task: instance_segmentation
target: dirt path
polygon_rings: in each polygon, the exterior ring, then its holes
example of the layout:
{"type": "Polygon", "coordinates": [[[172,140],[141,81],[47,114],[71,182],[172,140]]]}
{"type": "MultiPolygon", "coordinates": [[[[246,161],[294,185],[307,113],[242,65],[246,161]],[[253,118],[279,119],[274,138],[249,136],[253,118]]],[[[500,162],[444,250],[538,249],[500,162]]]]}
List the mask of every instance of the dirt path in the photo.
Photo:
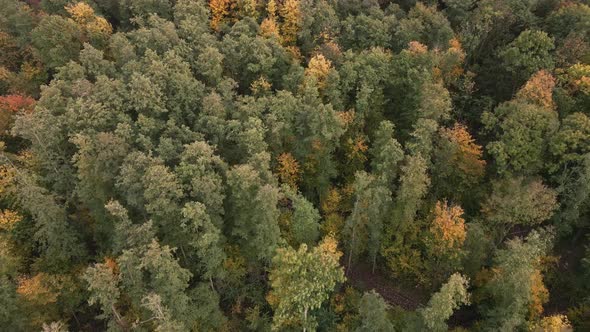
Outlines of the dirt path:
{"type": "Polygon", "coordinates": [[[423,297],[418,290],[404,289],[396,286],[395,281],[388,278],[376,270],[374,274],[372,272],[370,267],[362,264],[352,266],[347,276],[352,285],[361,290],[366,291],[374,290],[378,293],[392,306],[399,306],[406,310],[415,310],[423,304],[422,297],[423,297]]]}

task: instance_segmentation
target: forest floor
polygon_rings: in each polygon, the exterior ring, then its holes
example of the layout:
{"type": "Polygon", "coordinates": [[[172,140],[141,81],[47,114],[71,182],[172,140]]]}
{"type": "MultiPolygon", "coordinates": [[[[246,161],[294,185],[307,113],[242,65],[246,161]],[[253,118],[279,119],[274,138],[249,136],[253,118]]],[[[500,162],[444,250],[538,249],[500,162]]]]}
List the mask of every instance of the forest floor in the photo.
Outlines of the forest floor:
{"type": "Polygon", "coordinates": [[[414,310],[426,303],[427,297],[421,289],[405,287],[385,275],[377,268],[373,274],[370,264],[358,264],[351,267],[348,272],[347,277],[353,286],[362,291],[367,291],[374,290],[378,293],[392,306],[399,306],[406,310],[414,310]]]}
{"type": "MultiPolygon", "coordinates": [[[[398,306],[405,310],[413,311],[426,305],[429,299],[428,291],[399,282],[390,278],[377,268],[374,273],[370,265],[366,264],[358,264],[351,267],[347,275],[349,282],[356,288],[362,291],[369,291],[374,290],[382,296],[386,302],[393,307],[398,306]]],[[[451,327],[463,326],[464,327],[470,326],[479,317],[472,306],[464,306],[456,310],[448,322],[451,327]]]]}

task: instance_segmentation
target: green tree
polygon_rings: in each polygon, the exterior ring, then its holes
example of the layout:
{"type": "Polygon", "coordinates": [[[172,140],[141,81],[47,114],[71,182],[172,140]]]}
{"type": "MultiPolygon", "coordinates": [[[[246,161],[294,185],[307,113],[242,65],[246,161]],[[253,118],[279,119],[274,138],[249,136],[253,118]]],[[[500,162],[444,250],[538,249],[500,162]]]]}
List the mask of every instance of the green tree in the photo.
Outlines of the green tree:
{"type": "Polygon", "coordinates": [[[372,157],[371,165],[372,167],[372,173],[379,178],[379,180],[389,188],[392,188],[394,182],[397,178],[400,168],[399,164],[403,160],[404,154],[402,147],[394,136],[394,124],[388,121],[382,121],[375,133],[374,143],[370,149],[370,153],[372,157]]]}
{"type": "Polygon", "coordinates": [[[441,288],[438,292],[432,295],[428,303],[427,307],[419,310],[424,325],[428,331],[448,331],[448,327],[446,321],[450,318],[454,311],[462,305],[469,304],[468,284],[469,285],[467,278],[458,273],[454,273],[449,279],[441,288]]]}
{"type": "Polygon", "coordinates": [[[551,110],[517,100],[501,104],[491,113],[484,113],[482,120],[487,129],[493,132],[496,139],[486,146],[489,153],[494,157],[497,171],[501,173],[512,172],[523,174],[534,174],[541,170],[546,152],[548,140],[557,129],[558,125],[557,113],[551,110]]]}
{"type": "Polygon", "coordinates": [[[409,12],[406,18],[401,19],[395,35],[398,49],[402,49],[406,47],[409,42],[416,41],[420,42],[431,48],[438,48],[443,49],[447,47],[450,39],[452,39],[454,34],[449,22],[446,18],[443,13],[439,12],[434,6],[425,6],[422,2],[418,2],[409,12]]]}
{"type": "Polygon", "coordinates": [[[292,213],[290,217],[290,230],[292,234],[293,242],[293,247],[297,248],[302,244],[307,244],[309,247],[315,245],[320,235],[319,231],[320,221],[320,215],[317,209],[304,197],[299,193],[288,187],[283,186],[282,189],[287,199],[289,199],[292,209],[292,213]]]}
{"type": "Polygon", "coordinates": [[[494,262],[495,269],[491,280],[482,288],[489,301],[480,307],[485,318],[484,325],[487,330],[494,331],[513,331],[525,326],[531,305],[535,301],[534,276],[539,273],[540,261],[550,247],[551,243],[551,234],[534,231],[526,237],[526,241],[518,238],[507,241],[505,249],[499,250],[496,254],[494,262]]]}
{"type": "Polygon", "coordinates": [[[539,180],[535,180],[520,178],[507,178],[509,179],[497,180],[492,185],[492,193],[482,204],[481,212],[486,220],[490,223],[499,236],[500,242],[504,238],[512,227],[516,225],[522,225],[531,226],[538,225],[547,220],[551,217],[558,206],[556,191],[547,187],[539,180]]]}
{"type": "Polygon", "coordinates": [[[253,260],[270,261],[280,241],[280,231],[278,223],[279,213],[277,204],[279,199],[279,190],[270,184],[265,184],[260,174],[250,165],[238,165],[231,169],[227,174],[228,195],[226,203],[226,216],[232,235],[236,237],[244,254],[253,260]]]}
{"type": "Polygon", "coordinates": [[[391,332],[395,331],[394,327],[388,316],[388,311],[390,307],[380,295],[374,291],[364,293],[359,306],[359,313],[361,317],[361,325],[354,331],[359,332],[391,332]]]}
{"type": "Polygon", "coordinates": [[[343,270],[338,261],[342,254],[337,249],[337,244],[334,239],[327,237],[318,246],[308,250],[308,246],[303,243],[297,251],[289,247],[278,249],[273,259],[271,272],[269,276],[271,291],[267,297],[274,309],[273,324],[273,330],[279,330],[292,326],[300,326],[305,331],[317,329],[317,322],[311,311],[320,308],[323,302],[327,300],[337,283],[344,282],[345,278],[343,270]]]}
{"type": "Polygon", "coordinates": [[[79,26],[73,20],[56,15],[48,15],[42,19],[38,26],[33,29],[31,33],[31,41],[33,46],[38,50],[40,58],[49,68],[54,69],[67,63],[68,61],[77,59],[79,51],[82,47],[81,36],[82,33],[79,26]]]}
{"type": "Polygon", "coordinates": [[[498,55],[501,59],[503,68],[513,75],[513,87],[518,86],[528,79],[534,73],[542,69],[552,70],[554,66],[554,62],[550,52],[555,48],[554,43],[554,39],[545,32],[536,30],[525,30],[513,41],[504,48],[499,51],[498,55]]]}
{"type": "Polygon", "coordinates": [[[362,171],[356,173],[354,185],[354,206],[351,214],[346,221],[344,232],[346,236],[348,244],[348,269],[350,268],[353,260],[363,254],[367,253],[372,262],[373,270],[375,269],[377,256],[381,245],[386,219],[389,215],[389,206],[392,200],[390,191],[373,176],[362,171]]]}

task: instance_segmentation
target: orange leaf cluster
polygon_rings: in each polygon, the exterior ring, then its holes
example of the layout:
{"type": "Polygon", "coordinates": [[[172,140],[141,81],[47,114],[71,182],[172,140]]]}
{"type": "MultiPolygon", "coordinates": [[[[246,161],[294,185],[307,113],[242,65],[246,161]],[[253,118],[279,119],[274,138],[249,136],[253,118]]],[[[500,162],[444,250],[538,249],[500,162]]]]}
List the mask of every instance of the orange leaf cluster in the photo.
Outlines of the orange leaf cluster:
{"type": "Polygon", "coordinates": [[[465,221],[462,217],[463,213],[463,209],[458,205],[448,206],[447,201],[443,202],[437,201],[434,211],[434,219],[431,228],[431,232],[435,235],[436,239],[442,246],[442,247],[448,249],[461,247],[466,237],[465,221]]]}
{"type": "Polygon", "coordinates": [[[17,289],[17,293],[24,297],[27,301],[41,305],[43,305],[56,302],[59,294],[53,290],[49,286],[47,280],[47,275],[43,273],[40,273],[30,278],[21,278],[17,289]]]}
{"type": "Polygon", "coordinates": [[[346,151],[347,149],[346,155],[349,161],[357,161],[363,163],[367,160],[366,153],[368,149],[368,145],[366,143],[365,138],[361,136],[354,139],[352,138],[348,139],[346,146],[346,151]]]}
{"type": "Polygon", "coordinates": [[[540,70],[532,76],[517,94],[517,98],[521,98],[550,109],[554,109],[553,96],[553,90],[555,86],[555,79],[550,73],[544,70],[540,70]]]}
{"type": "Polygon", "coordinates": [[[210,0],[209,7],[211,12],[211,16],[210,25],[213,30],[218,31],[221,23],[228,15],[230,6],[230,0],[210,0]]]}
{"type": "Polygon", "coordinates": [[[15,113],[19,111],[30,111],[34,108],[35,100],[32,98],[27,96],[19,95],[7,95],[5,96],[0,96],[0,111],[6,111],[10,112],[15,113]]]}
{"type": "Polygon", "coordinates": [[[483,176],[485,169],[485,160],[482,159],[482,147],[474,142],[475,141],[468,131],[466,126],[456,122],[452,129],[442,129],[442,135],[451,142],[457,146],[456,152],[452,157],[454,164],[462,171],[467,174],[477,177],[483,176]]]}
{"type": "Polygon", "coordinates": [[[423,54],[427,52],[428,51],[428,47],[421,43],[417,41],[410,41],[408,45],[408,50],[413,54],[423,54]]]}
{"type": "Polygon", "coordinates": [[[548,301],[549,293],[543,282],[542,275],[539,270],[535,270],[535,272],[531,276],[531,302],[529,306],[529,314],[531,321],[532,321],[541,316],[543,312],[543,305],[548,301]]]}

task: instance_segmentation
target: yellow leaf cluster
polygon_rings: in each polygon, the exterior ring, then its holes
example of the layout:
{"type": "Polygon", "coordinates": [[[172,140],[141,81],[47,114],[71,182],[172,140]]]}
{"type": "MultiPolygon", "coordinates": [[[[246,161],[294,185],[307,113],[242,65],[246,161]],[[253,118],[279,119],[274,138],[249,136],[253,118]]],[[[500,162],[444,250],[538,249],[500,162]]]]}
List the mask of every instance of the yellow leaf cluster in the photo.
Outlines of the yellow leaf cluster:
{"type": "Polygon", "coordinates": [[[230,4],[230,0],[210,0],[209,7],[211,12],[211,16],[210,25],[213,30],[218,31],[221,23],[228,16],[229,12],[230,4]]]}
{"type": "Polygon", "coordinates": [[[343,254],[342,252],[338,250],[338,241],[334,237],[332,233],[323,239],[318,246],[321,251],[322,255],[327,258],[333,260],[337,262],[343,254]]]}
{"type": "Polygon", "coordinates": [[[252,82],[250,88],[253,94],[256,95],[262,94],[271,90],[272,86],[272,84],[264,77],[262,76],[256,80],[252,82]]]}
{"type": "Polygon", "coordinates": [[[299,0],[285,0],[279,10],[279,13],[283,20],[283,23],[281,27],[284,42],[288,44],[294,44],[297,39],[297,34],[300,28],[300,24],[302,17],[299,0]]]}
{"type": "Polygon", "coordinates": [[[299,181],[300,169],[299,163],[297,161],[290,153],[282,153],[278,158],[278,172],[279,178],[281,182],[287,184],[293,188],[297,188],[297,182],[299,181]]]}
{"type": "Polygon", "coordinates": [[[521,98],[549,109],[554,109],[553,96],[553,90],[555,86],[555,79],[548,71],[540,70],[532,76],[517,94],[517,98],[521,98]]]}
{"type": "Polygon", "coordinates": [[[320,89],[324,88],[326,84],[327,78],[329,74],[332,69],[332,65],[330,60],[326,59],[322,54],[317,54],[311,58],[309,62],[308,66],[305,71],[306,76],[314,77],[316,80],[320,89]]]}
{"type": "Polygon", "coordinates": [[[281,37],[279,32],[279,28],[275,18],[273,17],[266,17],[262,22],[260,26],[261,35],[269,38],[273,37],[277,38],[277,40],[281,41],[281,37]]]}
{"type": "Polygon", "coordinates": [[[13,229],[16,224],[22,220],[22,216],[17,212],[10,210],[6,209],[4,210],[0,210],[0,230],[2,230],[9,231],[13,229]]]}
{"type": "Polygon", "coordinates": [[[451,129],[443,129],[442,134],[443,136],[458,147],[452,158],[453,163],[463,172],[472,176],[479,177],[483,175],[485,170],[485,160],[482,159],[482,147],[474,142],[475,141],[468,131],[466,126],[458,123],[456,123],[451,129]]]}
{"type": "Polygon", "coordinates": [[[586,94],[590,94],[590,65],[582,64],[578,63],[568,68],[562,78],[568,86],[572,92],[580,92],[586,94]]]}
{"type": "Polygon", "coordinates": [[[333,187],[329,190],[327,194],[324,198],[321,203],[321,209],[324,215],[324,223],[321,224],[323,234],[333,234],[336,239],[340,239],[342,229],[344,228],[344,219],[340,213],[340,209],[341,205],[342,197],[338,189],[333,187]]]}
{"type": "Polygon", "coordinates": [[[568,316],[556,314],[558,315],[553,315],[545,317],[535,326],[532,330],[536,332],[568,332],[573,331],[573,328],[567,317],[568,316]]]}
{"type": "Polygon", "coordinates": [[[0,194],[4,194],[7,190],[9,186],[13,183],[16,175],[16,172],[14,168],[4,165],[0,165],[0,194]]]}
{"type": "Polygon", "coordinates": [[[275,1],[276,0],[269,0],[266,7],[268,18],[276,19],[277,11],[277,5],[275,1]]]}
{"type": "Polygon", "coordinates": [[[431,232],[434,234],[437,241],[442,248],[448,249],[461,247],[466,237],[465,221],[463,218],[463,210],[459,205],[448,206],[447,202],[437,201],[434,211],[434,218],[431,227],[431,232]]]}
{"type": "Polygon", "coordinates": [[[92,35],[98,35],[107,36],[112,33],[112,27],[108,21],[102,17],[96,16],[93,9],[87,3],[81,2],[69,5],[65,7],[65,8],[75,22],[82,27],[88,33],[92,35]]]}
{"type": "Polygon", "coordinates": [[[531,276],[531,302],[529,306],[529,316],[531,320],[535,320],[541,316],[543,312],[543,305],[547,302],[549,297],[549,293],[543,282],[542,275],[539,270],[535,270],[535,271],[531,276]]]}
{"type": "Polygon", "coordinates": [[[39,273],[32,277],[28,278],[21,278],[17,289],[17,293],[24,297],[28,301],[36,304],[43,305],[56,302],[58,297],[59,293],[53,290],[48,283],[48,275],[44,273],[39,273]]]}

